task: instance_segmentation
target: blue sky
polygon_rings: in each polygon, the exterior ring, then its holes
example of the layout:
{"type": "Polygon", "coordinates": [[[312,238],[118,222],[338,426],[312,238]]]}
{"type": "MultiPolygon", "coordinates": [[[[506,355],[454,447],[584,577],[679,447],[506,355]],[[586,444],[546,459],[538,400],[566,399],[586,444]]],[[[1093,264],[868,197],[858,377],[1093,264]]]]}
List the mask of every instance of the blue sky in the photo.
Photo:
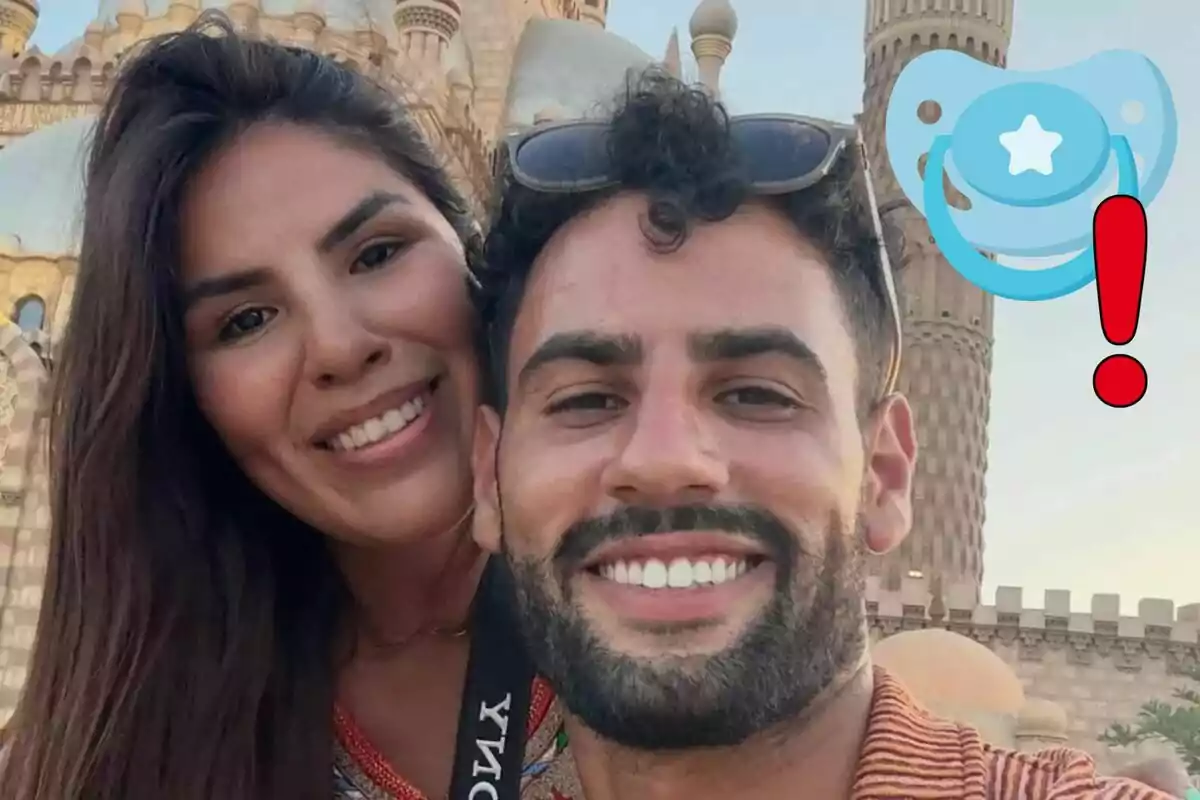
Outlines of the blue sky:
{"type": "MultiPolygon", "coordinates": [[[[1008,65],[1015,70],[1044,69],[1077,61],[1103,49],[1138,49],[1157,63],[1171,84],[1180,117],[1180,147],[1169,183],[1149,209],[1150,254],[1141,321],[1135,341],[1123,350],[1137,356],[1148,368],[1150,392],[1138,406],[1120,412],[1102,405],[1091,392],[1094,365],[1114,349],[1103,340],[1092,286],[1062,300],[1033,304],[997,301],[986,524],[986,585],[1024,585],[1027,604],[1040,605],[1043,588],[1071,589],[1077,610],[1086,610],[1092,592],[1120,592],[1125,613],[1136,613],[1137,597],[1170,597],[1180,603],[1200,601],[1200,520],[1193,497],[1200,474],[1195,462],[1200,445],[1200,319],[1194,311],[1200,296],[1200,272],[1191,262],[1200,184],[1200,83],[1186,77],[1200,71],[1193,15],[1177,0],[1016,0],[1015,32],[1008,65]]],[[[724,96],[736,112],[788,111],[849,120],[861,108],[864,0],[734,0],[741,26],[723,80],[724,96]]],[[[673,25],[685,35],[694,3],[690,0],[612,0],[609,27],[654,55],[662,54],[673,25]]],[[[50,52],[81,33],[95,12],[95,0],[43,0],[42,20],[35,41],[50,52]]]]}

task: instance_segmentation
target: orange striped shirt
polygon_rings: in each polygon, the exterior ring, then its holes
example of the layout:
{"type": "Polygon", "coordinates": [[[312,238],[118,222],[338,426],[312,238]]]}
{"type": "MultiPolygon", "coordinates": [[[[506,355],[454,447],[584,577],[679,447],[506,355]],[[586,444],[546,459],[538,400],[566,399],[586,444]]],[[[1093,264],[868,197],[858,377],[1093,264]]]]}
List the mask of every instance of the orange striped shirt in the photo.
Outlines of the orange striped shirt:
{"type": "Polygon", "coordinates": [[[1170,800],[1170,796],[1128,779],[1098,776],[1092,757],[1070,748],[1052,748],[1036,753],[1018,753],[989,746],[974,729],[933,717],[922,709],[893,677],[877,667],[872,707],[850,800],[1170,800]]]}

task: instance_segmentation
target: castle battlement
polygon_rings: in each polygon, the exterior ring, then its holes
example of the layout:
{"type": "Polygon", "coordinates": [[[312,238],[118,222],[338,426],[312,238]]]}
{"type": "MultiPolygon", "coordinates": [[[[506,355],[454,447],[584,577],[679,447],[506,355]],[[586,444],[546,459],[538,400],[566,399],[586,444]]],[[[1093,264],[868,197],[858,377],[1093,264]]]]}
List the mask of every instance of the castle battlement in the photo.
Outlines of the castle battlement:
{"type": "Polygon", "coordinates": [[[867,578],[866,593],[867,614],[873,633],[880,638],[904,631],[938,627],[961,633],[989,646],[1015,647],[1020,660],[1040,661],[1047,650],[1066,650],[1068,662],[1089,665],[1097,658],[1110,658],[1118,671],[1139,672],[1146,659],[1166,659],[1168,672],[1175,673],[1200,663],[1200,603],[1178,606],[1170,599],[1144,598],[1137,601],[1136,614],[1123,614],[1119,594],[1094,594],[1090,612],[1073,612],[1069,590],[1046,590],[1041,608],[1025,606],[1022,588],[1003,586],[997,588],[993,605],[978,604],[973,584],[952,586],[941,597],[933,593],[926,578],[904,578],[898,591],[885,589],[877,577],[867,578]]]}
{"type": "Polygon", "coordinates": [[[877,618],[994,627],[1008,627],[1026,631],[1059,631],[1070,634],[1094,634],[1127,639],[1156,639],[1197,644],[1200,640],[1200,602],[1176,607],[1172,600],[1159,598],[1142,598],[1136,604],[1136,614],[1122,614],[1121,599],[1118,594],[1095,594],[1091,597],[1091,612],[1073,612],[1071,605],[1071,593],[1066,590],[1046,589],[1041,607],[1026,606],[1021,587],[1001,586],[996,589],[994,605],[976,603],[974,585],[951,586],[941,598],[935,597],[927,580],[922,578],[902,578],[900,590],[884,590],[878,577],[867,578],[867,600],[869,613],[877,618]]]}

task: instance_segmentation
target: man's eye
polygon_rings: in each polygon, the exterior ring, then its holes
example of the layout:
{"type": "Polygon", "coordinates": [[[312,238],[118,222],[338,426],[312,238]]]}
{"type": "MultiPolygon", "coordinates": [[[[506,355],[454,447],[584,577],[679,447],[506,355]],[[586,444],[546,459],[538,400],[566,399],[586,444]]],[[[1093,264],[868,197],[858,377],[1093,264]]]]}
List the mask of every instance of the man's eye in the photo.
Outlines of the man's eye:
{"type": "Polygon", "coordinates": [[[223,342],[233,342],[254,333],[268,323],[278,313],[273,309],[262,307],[242,309],[229,317],[219,331],[219,339],[223,342]]]}
{"type": "Polygon", "coordinates": [[[612,412],[619,411],[627,405],[625,401],[615,395],[598,392],[588,392],[575,395],[555,401],[547,408],[547,413],[552,415],[570,412],[612,412]]]}
{"type": "Polygon", "coordinates": [[[759,386],[745,386],[723,392],[717,398],[719,403],[745,407],[799,408],[800,404],[793,399],[780,392],[759,386]]]}
{"type": "Polygon", "coordinates": [[[363,249],[353,263],[351,272],[373,271],[387,264],[400,252],[407,247],[405,243],[398,241],[388,241],[370,245],[363,249]]]}

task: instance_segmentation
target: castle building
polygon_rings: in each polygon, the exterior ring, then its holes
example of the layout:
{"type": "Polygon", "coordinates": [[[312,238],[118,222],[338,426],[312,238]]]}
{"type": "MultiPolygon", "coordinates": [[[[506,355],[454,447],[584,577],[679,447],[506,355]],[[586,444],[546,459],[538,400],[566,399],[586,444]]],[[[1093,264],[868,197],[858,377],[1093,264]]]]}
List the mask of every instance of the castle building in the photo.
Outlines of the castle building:
{"type": "MultiPolygon", "coordinates": [[[[1030,749],[1064,741],[1091,751],[1106,765],[1120,759],[1095,740],[1107,724],[1131,719],[1142,701],[1169,698],[1183,667],[1196,663],[1200,607],[1175,608],[1169,600],[1142,600],[1135,615],[1122,615],[1118,597],[1096,596],[1090,614],[1072,613],[1066,592],[1047,592],[1042,608],[1025,607],[1020,589],[1001,587],[993,605],[980,604],[993,300],[965,281],[942,259],[920,215],[904,197],[887,163],[883,135],[885,108],[895,79],[908,60],[932,48],[954,48],[1003,68],[1012,31],[1013,0],[866,0],[864,129],[882,211],[893,232],[906,342],[900,385],[915,407],[921,453],[912,536],[899,551],[873,563],[867,603],[876,659],[898,672],[934,709],[979,726],[995,742],[1030,749]]],[[[100,0],[95,18],[77,38],[55,54],[28,46],[39,15],[38,0],[0,0],[0,437],[0,725],[9,716],[24,682],[41,596],[50,525],[46,467],[46,390],[74,291],[84,142],[123,52],[146,37],[183,28],[199,16],[202,0],[100,0]]],[[[628,70],[660,61],[677,74],[682,72],[679,38],[673,33],[660,60],[605,30],[608,0],[203,0],[204,8],[219,6],[244,30],[321,51],[384,82],[401,97],[479,213],[484,208],[495,142],[507,130],[548,120],[588,115],[619,86],[628,70]]],[[[716,93],[736,35],[738,20],[729,0],[702,0],[688,29],[699,80],[716,93]]],[[[950,186],[954,204],[970,202],[950,186]]]]}
{"type": "MultiPolygon", "coordinates": [[[[914,58],[933,49],[955,49],[998,67],[1004,67],[1011,37],[1014,0],[868,0],[865,30],[865,78],[862,123],[881,211],[889,230],[900,233],[897,286],[903,308],[904,353],[899,388],[914,404],[920,454],[914,485],[914,530],[899,549],[874,564],[886,586],[896,591],[904,577],[924,577],[936,586],[973,584],[977,593],[983,576],[983,535],[994,297],[965,280],[941,255],[922,216],[905,197],[891,169],[885,150],[884,124],[890,91],[903,68],[914,58]]],[[[947,197],[955,204],[969,201],[951,188],[947,197]]],[[[934,121],[915,108],[913,114],[934,121]]]]}

